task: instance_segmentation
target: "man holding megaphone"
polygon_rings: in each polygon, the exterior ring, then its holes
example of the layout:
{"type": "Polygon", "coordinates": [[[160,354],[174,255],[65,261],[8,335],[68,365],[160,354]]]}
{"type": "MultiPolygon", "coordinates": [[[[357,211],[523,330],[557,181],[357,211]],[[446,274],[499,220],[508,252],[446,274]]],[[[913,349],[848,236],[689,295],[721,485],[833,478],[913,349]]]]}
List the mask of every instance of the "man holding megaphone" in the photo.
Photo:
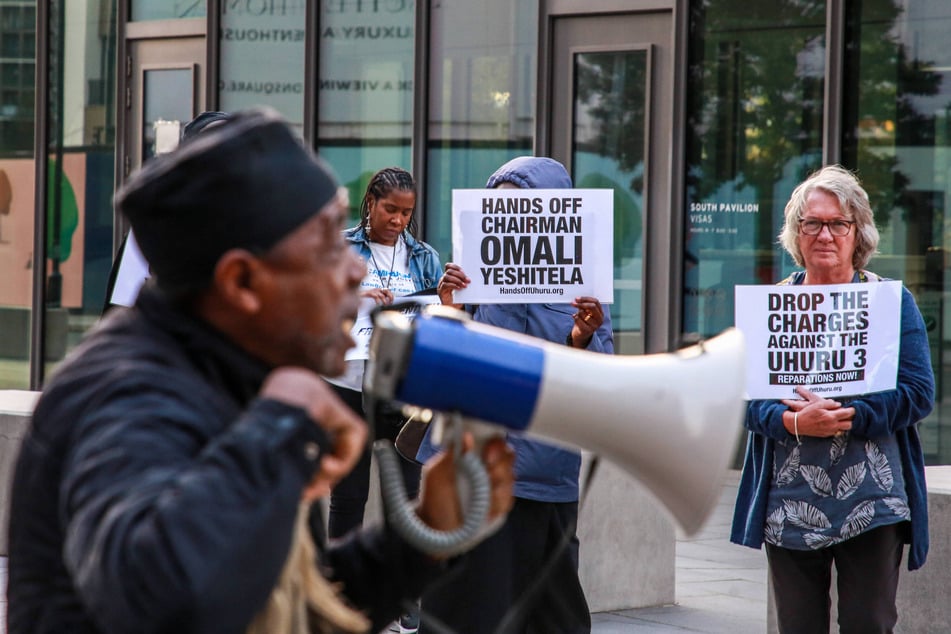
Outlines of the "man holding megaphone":
{"type": "MultiPolygon", "coordinates": [[[[366,266],[346,244],[342,232],[347,200],[331,170],[302,144],[288,123],[271,109],[235,113],[229,121],[149,163],[118,192],[115,205],[129,219],[154,275],[129,309],[114,309],[59,369],[39,399],[17,460],[10,512],[7,626],[11,634],[50,632],[221,632],[380,631],[450,565],[416,549],[385,525],[366,529],[321,549],[303,523],[311,502],[328,491],[358,461],[367,435],[366,425],[320,378],[341,374],[366,266]]],[[[470,453],[442,455],[425,468],[423,492],[412,513],[428,528],[452,532],[462,519],[454,465],[470,456],[488,472],[488,520],[505,514],[510,504],[512,454],[500,441],[487,443],[478,459],[470,453]]]]}
{"type": "MultiPolygon", "coordinates": [[[[515,505],[500,530],[475,548],[462,564],[458,573],[423,596],[421,632],[427,632],[426,618],[429,614],[458,632],[495,632],[513,605],[523,598],[535,605],[526,612],[523,623],[506,623],[515,626],[506,632],[590,633],[590,613],[578,575],[578,541],[576,531],[578,514],[580,453],[522,437],[509,437],[516,453],[515,505]],[[540,590],[548,594],[543,601],[530,592],[545,566],[553,565],[540,590]],[[567,539],[567,549],[559,545],[567,539]]],[[[579,297],[569,304],[497,304],[468,307],[475,321],[595,352],[613,353],[613,336],[610,317],[595,297],[579,297]]],[[[563,164],[546,157],[519,157],[501,166],[488,180],[486,188],[572,189],[573,184],[563,164]]],[[[467,287],[470,281],[462,267],[449,262],[437,288],[442,303],[454,305],[453,292],[467,287]]],[[[425,441],[417,458],[424,460],[432,454],[433,447],[425,441]]]]}

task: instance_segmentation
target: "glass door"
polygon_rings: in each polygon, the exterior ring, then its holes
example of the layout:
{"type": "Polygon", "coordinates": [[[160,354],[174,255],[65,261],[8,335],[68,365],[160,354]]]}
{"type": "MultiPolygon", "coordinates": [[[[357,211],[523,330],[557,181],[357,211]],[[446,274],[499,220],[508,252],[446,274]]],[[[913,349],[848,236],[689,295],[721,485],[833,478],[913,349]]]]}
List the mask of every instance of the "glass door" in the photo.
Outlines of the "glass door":
{"type": "Polygon", "coordinates": [[[669,160],[670,143],[648,143],[652,135],[665,138],[659,131],[671,127],[671,15],[665,11],[623,15],[556,18],[553,25],[550,137],[551,155],[569,166],[576,188],[607,188],[614,191],[614,300],[611,311],[617,353],[636,354],[667,349],[670,336],[670,270],[671,220],[669,160]]]}
{"type": "Polygon", "coordinates": [[[169,150],[176,144],[180,128],[202,110],[205,102],[203,65],[206,53],[204,36],[180,38],[144,39],[130,42],[131,78],[126,101],[129,116],[127,128],[127,148],[125,176],[155,155],[169,150]]]}
{"type": "MultiPolygon", "coordinates": [[[[205,22],[201,20],[161,21],[158,28],[148,21],[127,24],[127,61],[124,112],[125,130],[119,181],[124,181],[130,174],[156,155],[170,151],[177,146],[183,126],[205,108],[206,58],[205,22]]],[[[116,256],[106,289],[106,305],[131,305],[138,293],[139,288],[149,274],[148,267],[127,227],[124,219],[116,217],[116,256]]]]}

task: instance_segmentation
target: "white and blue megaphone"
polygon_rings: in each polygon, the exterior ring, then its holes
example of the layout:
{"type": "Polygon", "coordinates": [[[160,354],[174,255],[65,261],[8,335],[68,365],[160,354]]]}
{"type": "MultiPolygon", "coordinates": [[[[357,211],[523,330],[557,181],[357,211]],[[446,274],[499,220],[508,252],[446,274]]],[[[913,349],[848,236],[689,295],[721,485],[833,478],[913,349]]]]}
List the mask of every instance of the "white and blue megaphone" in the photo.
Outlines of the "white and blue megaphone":
{"type": "MultiPolygon", "coordinates": [[[[596,354],[474,322],[464,312],[433,305],[412,320],[394,310],[376,312],[363,391],[373,397],[445,413],[457,419],[478,421],[597,453],[629,472],[659,500],[687,535],[700,529],[718,498],[723,479],[736,448],[745,407],[745,345],[741,332],[732,328],[700,344],[671,353],[631,356],[596,354]]],[[[482,520],[469,518],[476,529],[482,520]]],[[[457,547],[445,545],[446,552],[457,547]]]]}

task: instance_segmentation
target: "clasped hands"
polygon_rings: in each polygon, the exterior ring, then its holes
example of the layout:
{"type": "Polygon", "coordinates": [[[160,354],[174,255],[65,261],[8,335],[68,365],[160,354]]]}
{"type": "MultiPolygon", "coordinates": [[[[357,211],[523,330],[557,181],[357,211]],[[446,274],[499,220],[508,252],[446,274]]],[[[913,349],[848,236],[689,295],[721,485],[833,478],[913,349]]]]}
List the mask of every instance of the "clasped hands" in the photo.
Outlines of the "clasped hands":
{"type": "Polygon", "coordinates": [[[844,407],[840,402],[822,397],[801,386],[794,389],[804,399],[784,399],[780,401],[789,408],[783,415],[783,424],[789,434],[799,436],[826,437],[832,437],[851,429],[855,411],[854,407],[844,407]]]}

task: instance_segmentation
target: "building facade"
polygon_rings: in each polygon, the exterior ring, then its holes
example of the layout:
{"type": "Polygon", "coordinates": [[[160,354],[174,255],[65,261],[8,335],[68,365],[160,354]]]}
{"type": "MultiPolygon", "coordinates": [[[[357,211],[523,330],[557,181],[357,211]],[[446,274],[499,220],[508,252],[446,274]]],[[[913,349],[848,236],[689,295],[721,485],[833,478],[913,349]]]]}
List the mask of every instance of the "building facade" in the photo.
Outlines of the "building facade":
{"type": "Polygon", "coordinates": [[[481,187],[494,168],[514,156],[534,153],[552,156],[568,165],[577,186],[614,189],[614,302],[610,307],[621,354],[672,350],[688,335],[710,336],[733,324],[733,286],[776,282],[795,268],[776,243],[785,203],[796,184],[823,163],[840,163],[857,172],[869,194],[883,241],[869,268],[912,289],[928,325],[938,389],[935,411],[922,429],[929,462],[951,462],[951,409],[945,407],[944,355],[951,332],[947,238],[951,236],[951,95],[951,10],[945,0],[521,0],[51,0],[0,0],[0,388],[37,389],[101,313],[113,254],[127,228],[112,210],[111,195],[133,170],[162,148],[163,134],[205,109],[235,110],[264,103],[280,110],[331,165],[350,190],[354,216],[369,174],[389,164],[411,169],[422,187],[418,210],[424,235],[446,261],[451,258],[450,205],[452,188],[481,187]]]}

